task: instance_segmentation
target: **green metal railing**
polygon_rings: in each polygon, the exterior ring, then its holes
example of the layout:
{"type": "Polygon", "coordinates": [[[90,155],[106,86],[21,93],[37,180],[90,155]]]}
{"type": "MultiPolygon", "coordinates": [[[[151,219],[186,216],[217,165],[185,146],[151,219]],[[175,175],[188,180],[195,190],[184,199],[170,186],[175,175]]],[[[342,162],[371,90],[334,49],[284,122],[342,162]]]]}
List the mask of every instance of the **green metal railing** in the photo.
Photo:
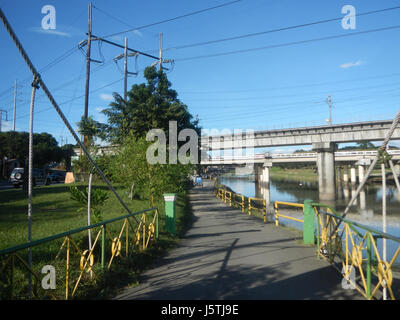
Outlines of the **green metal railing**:
{"type": "MultiPolygon", "coordinates": [[[[306,210],[310,210],[314,211],[317,219],[316,234],[317,256],[330,262],[338,271],[342,273],[344,278],[352,287],[360,292],[365,298],[370,299],[377,298],[379,291],[381,296],[386,289],[391,299],[396,299],[395,292],[400,290],[398,282],[395,289],[393,285],[393,267],[400,253],[400,238],[393,236],[357,222],[342,218],[334,209],[327,205],[309,202],[305,202],[306,210]],[[395,251],[388,261],[384,261],[378,249],[378,239],[385,241],[391,241],[395,251]],[[354,275],[352,279],[352,269],[354,275]],[[339,223],[343,226],[338,227],[339,223]]],[[[399,292],[396,297],[400,297],[399,292]]]]}
{"type": "MultiPolygon", "coordinates": [[[[279,217],[303,223],[303,243],[316,245],[317,249],[316,254],[318,259],[325,259],[342,274],[344,283],[360,292],[366,299],[380,299],[386,291],[391,299],[400,298],[400,281],[393,276],[393,268],[400,253],[400,238],[393,236],[357,222],[342,218],[334,209],[327,205],[313,202],[312,200],[306,200],[303,204],[289,203],[277,201],[274,203],[275,213],[275,225],[279,226],[278,221],[279,217]],[[278,210],[279,204],[303,208],[303,220],[280,214],[278,210]],[[378,241],[391,241],[393,253],[385,262],[378,248],[378,241]]],[[[246,203],[244,195],[232,193],[232,206],[239,206],[244,212],[246,203]]],[[[224,200],[226,186],[216,184],[214,192],[219,199],[224,200]]],[[[251,211],[251,197],[246,199],[250,199],[247,209],[251,211]]],[[[264,221],[266,222],[265,216],[264,212],[264,221]]]]}
{"type": "Polygon", "coordinates": [[[0,250],[0,299],[24,299],[28,297],[26,286],[26,275],[31,274],[36,281],[33,290],[33,298],[49,298],[56,299],[60,297],[60,282],[64,291],[63,298],[68,299],[74,296],[80,283],[93,280],[98,269],[104,271],[109,269],[116,257],[127,257],[134,252],[138,252],[146,250],[150,243],[158,239],[159,227],[159,216],[158,209],[154,207],[83,227],[12,247],[0,250]],[[43,277],[40,270],[45,265],[49,264],[50,259],[50,265],[55,267],[57,286],[58,291],[40,288],[39,283],[43,277]],[[24,257],[26,251],[36,249],[41,253],[36,256],[39,261],[31,268],[24,257]],[[78,238],[73,237],[86,231],[95,233],[94,242],[88,247],[86,240],[82,235],[78,238]],[[58,240],[63,240],[56,255],[54,248],[40,251],[40,246],[53,244],[58,240]],[[60,256],[65,248],[66,254],[65,260],[60,261],[60,256]],[[140,215],[139,221],[135,218],[140,215]],[[117,226],[119,222],[123,224],[117,226]]]}

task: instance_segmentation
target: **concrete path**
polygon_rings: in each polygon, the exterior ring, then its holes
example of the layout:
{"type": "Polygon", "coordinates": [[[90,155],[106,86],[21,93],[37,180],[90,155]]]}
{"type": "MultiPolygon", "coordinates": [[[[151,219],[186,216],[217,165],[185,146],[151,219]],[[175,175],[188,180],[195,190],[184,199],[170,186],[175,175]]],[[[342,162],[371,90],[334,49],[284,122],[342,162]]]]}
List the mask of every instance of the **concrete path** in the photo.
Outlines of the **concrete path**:
{"type": "Polygon", "coordinates": [[[167,255],[152,269],[144,273],[141,277],[139,287],[125,289],[116,299],[152,299],[183,300],[202,299],[211,300],[224,299],[251,300],[274,299],[362,299],[356,290],[343,290],[341,284],[342,278],[336,270],[323,260],[317,260],[314,247],[307,247],[301,244],[301,238],[294,232],[271,224],[264,224],[261,220],[241,212],[237,209],[228,207],[213,195],[211,182],[206,182],[203,188],[197,187],[191,192],[191,201],[195,217],[193,225],[179,245],[167,255]]]}

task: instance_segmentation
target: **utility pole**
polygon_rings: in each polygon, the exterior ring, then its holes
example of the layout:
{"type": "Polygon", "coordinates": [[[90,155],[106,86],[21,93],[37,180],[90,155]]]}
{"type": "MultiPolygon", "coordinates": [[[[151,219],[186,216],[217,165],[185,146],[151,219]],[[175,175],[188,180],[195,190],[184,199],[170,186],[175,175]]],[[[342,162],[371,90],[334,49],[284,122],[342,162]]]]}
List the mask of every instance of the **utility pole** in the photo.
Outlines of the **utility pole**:
{"type": "Polygon", "coordinates": [[[163,33],[159,33],[159,70],[162,70],[162,64],[163,60],[162,53],[162,45],[163,33]]]}
{"type": "Polygon", "coordinates": [[[154,65],[159,64],[159,70],[170,70],[167,68],[163,67],[163,63],[172,63],[175,61],[169,59],[163,60],[163,33],[159,33],[159,55],[158,60],[151,64],[151,66],[156,66],[154,65]]]}
{"type": "Polygon", "coordinates": [[[124,99],[126,102],[127,98],[127,78],[129,74],[133,75],[137,75],[137,73],[131,72],[128,71],[128,66],[127,61],[128,63],[128,57],[132,56],[136,56],[139,54],[136,52],[132,52],[128,54],[128,40],[126,36],[125,38],[124,49],[124,53],[117,56],[113,59],[116,62],[122,58],[124,58],[124,99]]]}
{"type": "Polygon", "coordinates": [[[93,3],[89,2],[88,9],[88,36],[87,43],[86,64],[86,78],[85,93],[84,118],[87,119],[88,115],[88,110],[89,92],[90,72],[90,67],[91,57],[90,59],[91,51],[91,42],[92,22],[92,4],[93,3]]]}
{"type": "Polygon", "coordinates": [[[125,44],[124,53],[124,99],[126,102],[127,98],[127,53],[128,41],[127,37],[125,37],[125,41],[124,46],[125,44]]]}
{"type": "Polygon", "coordinates": [[[15,131],[16,121],[16,103],[17,87],[17,80],[15,80],[14,91],[14,97],[13,114],[13,131],[15,131]]]}
{"type": "Polygon", "coordinates": [[[7,111],[5,110],[0,109],[0,133],[2,129],[2,121],[3,113],[5,113],[6,115],[6,120],[7,122],[7,111]]]}
{"type": "Polygon", "coordinates": [[[329,109],[329,116],[328,123],[331,127],[332,125],[332,102],[331,97],[329,94],[328,97],[326,101],[328,103],[329,109]]]}

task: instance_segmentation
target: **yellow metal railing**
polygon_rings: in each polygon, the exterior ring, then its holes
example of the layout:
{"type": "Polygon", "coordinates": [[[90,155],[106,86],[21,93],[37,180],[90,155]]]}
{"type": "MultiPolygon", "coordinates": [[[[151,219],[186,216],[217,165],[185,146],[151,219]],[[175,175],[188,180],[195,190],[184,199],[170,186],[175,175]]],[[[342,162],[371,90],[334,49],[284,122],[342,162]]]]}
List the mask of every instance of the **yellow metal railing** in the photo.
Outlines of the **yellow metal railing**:
{"type": "Polygon", "coordinates": [[[233,196],[233,205],[237,205],[241,208],[241,212],[245,212],[245,197],[242,195],[234,193],[233,196]],[[240,199],[240,201],[237,201],[237,199],[240,199]]]}
{"type": "Polygon", "coordinates": [[[229,206],[232,206],[232,192],[225,190],[224,195],[224,202],[229,204],[229,206]]]}
{"type": "MultiPolygon", "coordinates": [[[[32,298],[39,298],[46,296],[55,299],[61,297],[58,290],[58,295],[49,289],[45,290],[40,288],[39,283],[42,277],[41,272],[37,270],[41,266],[35,265],[31,268],[23,257],[26,250],[36,250],[51,258],[50,249],[43,250],[40,246],[45,244],[51,246],[56,240],[63,240],[55,257],[46,262],[55,267],[55,271],[57,275],[57,287],[64,287],[64,299],[74,297],[80,284],[95,278],[96,272],[109,269],[117,257],[128,257],[132,252],[143,251],[147,249],[151,242],[158,238],[158,224],[159,216],[157,207],[145,210],[66,232],[0,251],[0,299],[26,298],[26,292],[16,292],[16,282],[26,278],[29,273],[35,282],[32,291],[32,298]],[[87,242],[81,240],[85,237],[75,235],[89,231],[94,231],[94,242],[88,247],[87,242]],[[136,216],[140,216],[139,224],[131,220],[136,216]],[[64,282],[64,286],[60,286],[60,278],[64,282]],[[64,253],[66,259],[60,259],[64,253]],[[122,226],[115,225],[122,222],[122,226]]],[[[27,286],[20,283],[23,288],[27,286]]],[[[43,260],[41,256],[37,260],[43,260]]],[[[37,264],[45,263],[41,261],[37,264]]]]}
{"type": "Polygon", "coordinates": [[[396,298],[393,288],[393,275],[392,268],[400,253],[400,238],[394,237],[358,223],[341,218],[333,209],[327,206],[319,204],[313,204],[317,217],[317,256],[330,262],[343,276],[345,283],[355,289],[367,299],[380,298],[384,295],[385,290],[388,294],[388,298],[395,300],[396,298]],[[383,260],[377,244],[377,239],[382,239],[382,241],[391,241],[395,248],[394,253],[387,261],[383,260]],[[337,267],[338,263],[342,267],[342,271],[337,267]]]}
{"type": "Polygon", "coordinates": [[[248,198],[248,214],[252,216],[253,210],[257,210],[262,211],[264,220],[265,223],[266,221],[266,204],[265,200],[258,198],[248,198]],[[256,205],[257,203],[261,204],[262,208],[256,205]]]}
{"type": "MultiPolygon", "coordinates": [[[[304,204],[278,201],[274,201],[275,225],[279,226],[279,219],[287,219],[303,223],[303,240],[311,231],[311,244],[316,242],[318,259],[322,258],[330,262],[343,276],[343,281],[355,289],[368,299],[379,299],[386,292],[389,299],[396,299],[396,291],[393,286],[394,281],[393,267],[400,254],[400,238],[382,232],[355,222],[341,218],[333,209],[326,205],[320,204],[307,200],[304,204]],[[383,256],[378,247],[378,239],[390,241],[394,244],[394,252],[388,260],[384,261],[383,256]],[[302,209],[303,219],[281,214],[278,209],[287,206],[302,209]],[[356,278],[351,276],[357,270],[356,278]],[[315,229],[315,219],[318,223],[315,229]],[[307,229],[305,221],[307,215],[307,229]],[[340,271],[338,265],[343,269],[340,271]]],[[[256,206],[256,202],[263,204],[264,219],[266,223],[266,215],[265,200],[257,198],[246,198],[240,194],[229,192],[233,205],[238,205],[242,212],[248,211],[250,216],[254,210],[261,210],[256,206]]],[[[218,198],[225,201],[226,187],[220,185],[215,192],[218,198]]],[[[397,283],[397,292],[400,283],[397,283]]]]}
{"type": "Polygon", "coordinates": [[[294,203],[278,201],[275,201],[274,205],[275,217],[275,225],[278,226],[279,226],[279,217],[284,218],[290,220],[299,222],[304,223],[304,220],[303,220],[293,217],[285,215],[279,213],[279,206],[285,206],[302,208],[303,211],[304,209],[304,204],[294,203]]]}

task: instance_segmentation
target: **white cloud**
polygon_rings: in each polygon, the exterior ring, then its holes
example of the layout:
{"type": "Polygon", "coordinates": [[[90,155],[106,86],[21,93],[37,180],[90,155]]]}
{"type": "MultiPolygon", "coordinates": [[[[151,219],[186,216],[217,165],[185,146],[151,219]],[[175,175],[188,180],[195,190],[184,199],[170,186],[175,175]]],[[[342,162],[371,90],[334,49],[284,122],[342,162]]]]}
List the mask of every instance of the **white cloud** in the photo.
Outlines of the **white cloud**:
{"type": "Polygon", "coordinates": [[[143,33],[138,30],[134,30],[133,32],[137,35],[141,37],[143,37],[143,33]]]}
{"type": "Polygon", "coordinates": [[[39,33],[51,35],[55,35],[65,37],[72,37],[72,34],[67,32],[63,32],[56,29],[55,30],[49,29],[44,29],[40,27],[33,27],[29,29],[34,32],[39,33]]]}
{"type": "Polygon", "coordinates": [[[113,101],[114,98],[113,97],[111,94],[106,94],[102,93],[104,94],[100,94],[100,98],[105,101],[113,101]]]}
{"type": "Polygon", "coordinates": [[[70,26],[58,26],[58,24],[56,29],[44,29],[41,27],[33,27],[29,28],[30,31],[43,34],[52,35],[71,38],[71,37],[76,36],[85,36],[85,33],[78,29],[70,26]]]}
{"type": "Polygon", "coordinates": [[[107,121],[107,117],[103,114],[101,113],[104,109],[105,108],[97,107],[96,109],[97,113],[93,115],[95,120],[102,123],[106,123],[107,121]]]}
{"type": "Polygon", "coordinates": [[[359,60],[360,61],[352,62],[345,63],[341,65],[340,64],[340,68],[345,69],[352,67],[360,66],[360,65],[364,64],[364,62],[359,60]]]}

